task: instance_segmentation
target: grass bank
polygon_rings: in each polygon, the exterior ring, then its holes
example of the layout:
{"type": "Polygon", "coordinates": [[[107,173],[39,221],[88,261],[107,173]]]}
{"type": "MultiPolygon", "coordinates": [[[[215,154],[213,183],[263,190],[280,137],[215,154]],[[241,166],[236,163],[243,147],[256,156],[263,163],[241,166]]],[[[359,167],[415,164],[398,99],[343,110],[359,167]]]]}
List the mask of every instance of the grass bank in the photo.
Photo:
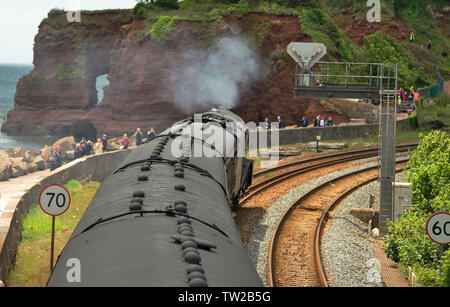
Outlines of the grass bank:
{"type": "MultiPolygon", "coordinates": [[[[19,245],[15,266],[6,279],[6,283],[8,287],[36,287],[45,286],[49,277],[50,253],[51,231],[51,224],[52,218],[42,212],[39,205],[34,205],[28,214],[22,218],[22,240],[19,245]]],[[[77,180],[71,180],[65,186],[68,190],[71,196],[71,205],[67,212],[61,216],[56,217],[55,230],[55,260],[61,252],[81,217],[85,211],[100,185],[98,182],[92,182],[82,186],[77,180]]]]}

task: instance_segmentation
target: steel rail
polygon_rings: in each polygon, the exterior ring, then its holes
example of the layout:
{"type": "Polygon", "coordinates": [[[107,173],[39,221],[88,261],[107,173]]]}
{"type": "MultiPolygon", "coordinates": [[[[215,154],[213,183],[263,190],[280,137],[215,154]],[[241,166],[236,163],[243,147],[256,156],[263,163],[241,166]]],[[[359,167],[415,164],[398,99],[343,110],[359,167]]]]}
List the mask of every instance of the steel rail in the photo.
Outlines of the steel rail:
{"type": "MultiPolygon", "coordinates": [[[[256,184],[250,186],[241,199],[240,204],[243,204],[254,196],[283,181],[301,174],[325,167],[347,162],[373,157],[378,156],[378,148],[357,150],[323,156],[297,161],[266,170],[255,174],[255,176],[261,175],[286,168],[317,161],[328,159],[338,158],[331,161],[327,161],[320,163],[292,170],[281,174],[256,184]]],[[[403,152],[404,149],[414,149],[418,144],[405,144],[397,146],[398,152],[403,152]]]]}
{"type": "MultiPolygon", "coordinates": [[[[335,153],[306,159],[285,164],[258,172],[254,173],[254,177],[258,176],[275,171],[285,168],[298,165],[316,161],[328,158],[330,158],[349,154],[364,153],[371,151],[378,151],[380,147],[370,147],[372,148],[367,148],[335,153]]],[[[409,148],[407,149],[413,148],[415,149],[418,145],[418,143],[407,143],[403,144],[399,144],[395,147],[398,149],[409,148]]]]}
{"type": "MultiPolygon", "coordinates": [[[[343,175],[328,181],[314,188],[301,197],[287,209],[276,226],[269,244],[269,253],[267,257],[268,286],[271,287],[275,286],[274,279],[274,272],[273,268],[275,260],[275,250],[281,230],[293,211],[307,198],[330,184],[358,174],[378,169],[378,166],[374,166],[343,175]]],[[[328,285],[319,250],[316,250],[316,246],[320,246],[320,234],[321,230],[318,230],[319,225],[323,226],[324,221],[329,212],[340,201],[336,201],[326,209],[323,212],[315,231],[314,240],[315,249],[314,247],[315,268],[321,285],[325,287],[328,285]]],[[[375,176],[367,182],[366,181],[352,188],[356,189],[372,181],[377,180],[378,176],[375,176]]],[[[407,162],[407,159],[395,162],[397,164],[407,162]]],[[[345,197],[341,195],[338,199],[343,200],[345,197]]],[[[346,192],[347,195],[352,192],[346,192]]]]}

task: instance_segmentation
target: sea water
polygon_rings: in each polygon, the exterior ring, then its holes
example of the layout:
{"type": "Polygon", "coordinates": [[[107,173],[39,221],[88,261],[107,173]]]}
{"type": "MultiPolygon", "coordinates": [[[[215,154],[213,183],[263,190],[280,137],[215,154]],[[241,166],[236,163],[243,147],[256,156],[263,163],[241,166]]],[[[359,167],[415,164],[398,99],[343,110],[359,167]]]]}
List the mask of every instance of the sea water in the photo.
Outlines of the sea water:
{"type": "MultiPolygon", "coordinates": [[[[0,126],[2,125],[8,111],[14,108],[14,99],[17,83],[21,77],[33,70],[34,66],[30,65],[2,64],[0,62],[0,126]]],[[[59,138],[51,136],[9,136],[0,132],[0,150],[16,147],[21,147],[26,150],[33,149],[40,149],[44,147],[44,145],[51,145],[59,138]]],[[[103,88],[109,84],[106,75],[98,76],[96,86],[98,93],[98,101],[101,102],[103,98],[103,88]]]]}
{"type": "MultiPolygon", "coordinates": [[[[17,83],[21,77],[33,70],[33,65],[0,64],[0,126],[2,125],[8,111],[14,108],[14,99],[17,83]]],[[[49,136],[9,136],[0,132],[0,150],[16,147],[21,147],[26,150],[33,149],[40,149],[44,147],[44,145],[52,145],[57,138],[49,136]]]]}

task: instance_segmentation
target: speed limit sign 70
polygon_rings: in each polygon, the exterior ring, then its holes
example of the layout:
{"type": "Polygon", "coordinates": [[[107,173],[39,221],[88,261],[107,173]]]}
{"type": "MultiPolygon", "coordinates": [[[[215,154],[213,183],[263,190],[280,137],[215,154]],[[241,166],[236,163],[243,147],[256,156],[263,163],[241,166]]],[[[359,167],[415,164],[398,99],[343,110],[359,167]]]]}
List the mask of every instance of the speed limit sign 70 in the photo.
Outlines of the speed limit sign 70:
{"type": "Polygon", "coordinates": [[[42,210],[47,214],[51,216],[58,216],[64,213],[69,208],[71,200],[70,195],[67,189],[60,185],[54,184],[48,186],[43,189],[40,195],[39,200],[39,204],[42,210]]]}
{"type": "Polygon", "coordinates": [[[431,240],[438,244],[445,245],[450,243],[450,212],[437,212],[429,217],[427,221],[426,228],[427,233],[431,240]]]}

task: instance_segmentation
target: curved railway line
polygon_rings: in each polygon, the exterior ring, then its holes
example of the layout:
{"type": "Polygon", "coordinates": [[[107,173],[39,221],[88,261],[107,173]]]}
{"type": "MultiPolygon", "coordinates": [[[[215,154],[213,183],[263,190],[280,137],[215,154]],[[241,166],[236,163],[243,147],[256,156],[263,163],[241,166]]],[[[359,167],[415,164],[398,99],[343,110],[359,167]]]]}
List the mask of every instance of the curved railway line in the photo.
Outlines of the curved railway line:
{"type": "MultiPolygon", "coordinates": [[[[249,187],[241,200],[241,205],[256,195],[286,180],[301,174],[314,170],[342,163],[354,161],[378,156],[378,148],[369,148],[365,149],[355,150],[336,153],[297,161],[261,171],[254,174],[253,180],[258,182],[249,187]],[[260,181],[259,178],[264,177],[264,175],[273,177],[260,181]]],[[[406,152],[417,147],[418,143],[399,144],[397,145],[396,153],[406,152]]]]}
{"type": "MultiPolygon", "coordinates": [[[[268,260],[264,263],[267,273],[267,285],[272,286],[328,286],[327,277],[320,258],[320,252],[314,253],[312,246],[308,251],[303,247],[303,251],[295,250],[299,242],[306,246],[308,242],[313,246],[320,248],[321,235],[329,212],[347,196],[360,187],[377,179],[378,173],[378,167],[370,167],[372,173],[368,175],[366,170],[350,174],[330,181],[322,185],[323,188],[335,185],[343,179],[346,184],[346,188],[332,198],[326,195],[327,205],[318,206],[317,204],[310,205],[294,210],[304,198],[315,193],[310,192],[295,203],[286,213],[276,228],[270,232],[271,239],[269,245],[269,250],[264,258],[268,260]],[[312,239],[305,240],[305,235],[299,230],[306,224],[301,221],[291,223],[292,229],[298,236],[287,236],[284,243],[285,247],[281,249],[285,255],[289,256],[286,261],[285,270],[280,272],[279,276],[284,276],[295,275],[289,280],[283,281],[276,278],[278,270],[271,268],[275,262],[276,253],[272,252],[278,244],[278,238],[285,228],[286,222],[291,214],[309,217],[310,223],[313,230],[309,235],[312,239]],[[304,276],[311,281],[304,283],[298,281],[303,273],[290,268],[292,263],[297,263],[306,268],[313,268],[312,273],[308,273],[310,277],[304,276]],[[301,263],[301,258],[308,259],[308,263],[301,263]],[[304,258],[306,250],[311,255],[304,258]]],[[[247,207],[247,202],[252,204],[249,210],[237,219],[243,237],[244,245],[248,243],[254,228],[258,223],[262,213],[270,207],[265,200],[270,198],[274,191],[286,192],[286,187],[292,187],[297,177],[303,174],[310,178],[316,174],[345,166],[349,162],[356,162],[366,159],[378,157],[379,153],[378,148],[373,147],[356,150],[349,150],[315,157],[280,165],[274,168],[268,169],[254,173],[253,180],[254,184],[249,187],[241,199],[240,206],[247,207]]],[[[397,145],[396,152],[400,153],[415,149],[418,144],[414,143],[397,145]]],[[[304,181],[305,177],[300,180],[304,181]]]]}
{"type": "MultiPolygon", "coordinates": [[[[376,180],[378,167],[371,167],[346,174],[321,184],[297,200],[283,215],[274,232],[269,246],[267,278],[269,286],[280,286],[297,287],[301,286],[314,287],[320,286],[324,287],[328,286],[327,276],[322,264],[320,247],[321,239],[325,223],[331,212],[338,204],[350,194],[361,187],[376,180]]],[[[397,162],[396,172],[402,171],[403,165],[407,160],[402,160],[397,162]]]]}

